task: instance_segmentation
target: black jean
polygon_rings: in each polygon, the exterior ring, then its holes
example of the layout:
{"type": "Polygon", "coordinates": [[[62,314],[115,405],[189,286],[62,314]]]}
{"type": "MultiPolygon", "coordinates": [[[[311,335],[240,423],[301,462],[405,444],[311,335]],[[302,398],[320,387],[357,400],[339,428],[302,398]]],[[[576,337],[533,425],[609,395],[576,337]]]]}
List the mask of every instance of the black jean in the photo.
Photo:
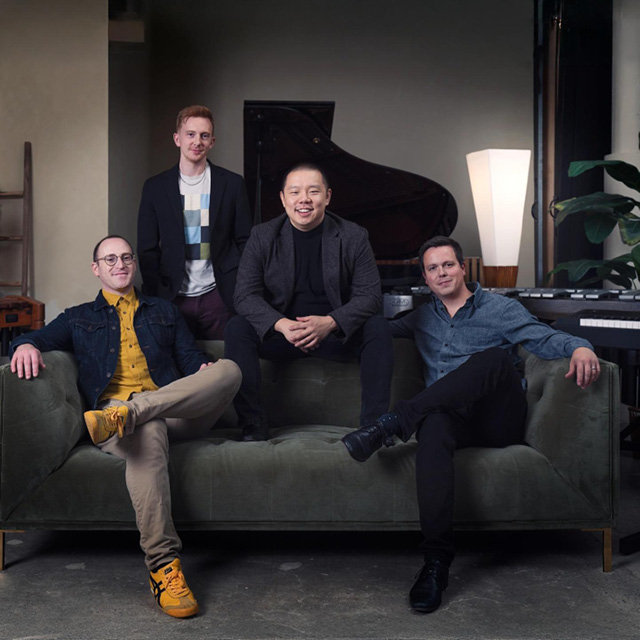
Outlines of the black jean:
{"type": "Polygon", "coordinates": [[[360,422],[364,424],[371,422],[388,410],[393,362],[393,351],[391,333],[387,320],[380,316],[372,316],[344,343],[334,335],[330,335],[322,341],[317,349],[306,354],[288,342],[279,332],[262,341],[251,324],[243,316],[233,316],[225,328],[225,357],[237,363],[243,374],[242,384],[234,400],[234,404],[241,426],[266,422],[266,417],[260,402],[261,373],[259,363],[259,358],[277,361],[313,357],[342,361],[358,357],[360,361],[360,376],[362,388],[360,422]]]}
{"type": "Polygon", "coordinates": [[[417,430],[418,448],[416,459],[417,493],[423,539],[419,549],[426,555],[437,556],[450,563],[455,553],[452,537],[454,501],[454,453],[457,449],[473,446],[502,447],[523,442],[527,407],[526,394],[522,386],[522,379],[512,362],[510,354],[500,348],[492,348],[473,355],[462,365],[431,385],[411,400],[398,402],[394,410],[399,416],[402,424],[402,437],[405,441],[417,430]]]}

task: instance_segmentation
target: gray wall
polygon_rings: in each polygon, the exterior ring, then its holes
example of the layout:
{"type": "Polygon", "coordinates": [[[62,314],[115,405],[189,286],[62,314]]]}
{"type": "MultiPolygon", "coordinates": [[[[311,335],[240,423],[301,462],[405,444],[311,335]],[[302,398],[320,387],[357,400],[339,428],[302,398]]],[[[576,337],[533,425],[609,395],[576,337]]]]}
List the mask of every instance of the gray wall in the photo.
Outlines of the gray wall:
{"type": "MultiPolygon", "coordinates": [[[[96,279],[90,270],[92,246],[107,232],[107,157],[108,135],[107,90],[107,6],[102,0],[3,0],[0,9],[0,189],[22,190],[24,140],[33,143],[33,190],[34,270],[30,294],[46,304],[46,320],[51,320],[66,307],[96,297],[96,279]]],[[[0,223],[16,224],[8,217],[22,214],[15,203],[2,203],[0,223]]],[[[6,254],[0,250],[0,280],[4,280],[17,256],[6,254]]],[[[20,291],[12,289],[4,292],[14,294],[20,291]]]]}
{"type": "MultiPolygon", "coordinates": [[[[222,2],[155,0],[149,4],[147,39],[149,50],[150,172],[155,173],[177,162],[177,151],[171,139],[176,111],[190,103],[210,105],[216,117],[216,145],[211,154],[212,161],[241,173],[243,166],[243,100],[335,100],[333,140],[346,151],[367,160],[421,174],[442,184],[453,193],[461,216],[454,234],[470,256],[481,253],[464,154],[489,147],[533,148],[533,3],[529,0],[450,0],[446,2],[427,0],[315,0],[304,2],[297,0],[226,0],[222,2]]],[[[533,191],[530,187],[520,261],[519,284],[534,285],[533,226],[528,212],[533,191]]],[[[130,192],[127,210],[133,213],[137,207],[141,184],[130,192]]]]}
{"type": "Polygon", "coordinates": [[[136,235],[137,217],[136,200],[139,196],[140,186],[150,174],[149,147],[150,131],[149,114],[148,53],[145,44],[112,42],[109,49],[109,121],[110,125],[109,146],[109,233],[116,233],[134,241],[136,235]]]}

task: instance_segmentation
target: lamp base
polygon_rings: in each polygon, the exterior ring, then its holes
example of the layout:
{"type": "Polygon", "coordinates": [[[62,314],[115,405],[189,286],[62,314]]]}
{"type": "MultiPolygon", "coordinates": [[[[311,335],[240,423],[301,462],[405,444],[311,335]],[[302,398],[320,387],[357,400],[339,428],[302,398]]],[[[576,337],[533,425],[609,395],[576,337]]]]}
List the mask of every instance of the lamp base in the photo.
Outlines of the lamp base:
{"type": "Polygon", "coordinates": [[[483,268],[483,273],[484,287],[512,288],[516,287],[518,268],[517,266],[485,266],[483,268]]]}

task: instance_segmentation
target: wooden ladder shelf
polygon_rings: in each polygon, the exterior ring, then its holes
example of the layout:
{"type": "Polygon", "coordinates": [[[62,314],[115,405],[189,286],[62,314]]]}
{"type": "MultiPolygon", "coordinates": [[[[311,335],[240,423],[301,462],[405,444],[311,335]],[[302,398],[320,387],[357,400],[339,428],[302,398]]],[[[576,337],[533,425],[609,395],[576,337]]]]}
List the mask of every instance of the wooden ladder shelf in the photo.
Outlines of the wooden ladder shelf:
{"type": "Polygon", "coordinates": [[[17,242],[22,243],[22,276],[20,281],[0,281],[0,287],[21,287],[21,296],[27,296],[28,286],[28,275],[31,241],[32,207],[32,151],[30,142],[25,142],[24,147],[24,182],[22,191],[8,192],[0,192],[0,201],[5,200],[23,200],[23,208],[22,235],[0,235],[0,241],[17,242]]]}

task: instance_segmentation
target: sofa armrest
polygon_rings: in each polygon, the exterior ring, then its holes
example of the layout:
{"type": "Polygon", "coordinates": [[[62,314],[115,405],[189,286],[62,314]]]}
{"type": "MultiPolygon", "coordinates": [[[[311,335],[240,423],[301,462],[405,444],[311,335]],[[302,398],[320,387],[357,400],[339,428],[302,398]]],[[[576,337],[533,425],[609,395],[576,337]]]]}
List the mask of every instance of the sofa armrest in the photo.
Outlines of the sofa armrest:
{"type": "Polygon", "coordinates": [[[550,463],[571,485],[591,502],[614,514],[617,512],[617,499],[619,468],[619,406],[620,402],[618,368],[615,364],[601,360],[601,374],[597,382],[583,391],[577,386],[574,379],[565,379],[569,366],[569,359],[544,360],[523,351],[525,362],[525,374],[528,384],[529,411],[526,432],[526,442],[546,456],[550,463]]]}
{"type": "Polygon", "coordinates": [[[29,380],[19,378],[10,371],[9,365],[0,366],[0,521],[7,519],[13,510],[25,497],[29,495],[57,468],[64,462],[70,451],[86,431],[83,419],[83,402],[77,386],[77,369],[74,357],[65,352],[53,351],[42,355],[46,366],[37,377],[29,380]]]}

